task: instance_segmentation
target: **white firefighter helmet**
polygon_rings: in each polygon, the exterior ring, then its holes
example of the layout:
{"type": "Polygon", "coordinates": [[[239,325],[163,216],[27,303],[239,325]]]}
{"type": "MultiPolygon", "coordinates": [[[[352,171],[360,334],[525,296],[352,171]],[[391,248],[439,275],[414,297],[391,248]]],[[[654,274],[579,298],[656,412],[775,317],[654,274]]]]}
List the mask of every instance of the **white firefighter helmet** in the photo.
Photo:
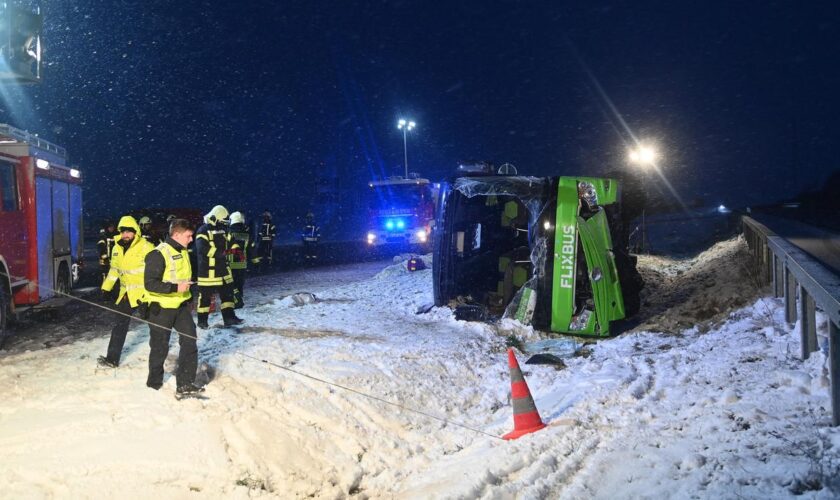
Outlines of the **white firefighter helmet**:
{"type": "Polygon", "coordinates": [[[239,211],[232,213],[230,216],[230,222],[231,224],[235,224],[239,223],[244,224],[245,220],[244,215],[240,212],[239,211]]]}
{"type": "Polygon", "coordinates": [[[140,226],[151,224],[151,219],[147,216],[142,216],[138,222],[140,226]]]}
{"type": "Polygon", "coordinates": [[[228,210],[224,206],[220,205],[215,205],[212,209],[208,214],[204,216],[204,222],[211,224],[215,224],[220,222],[227,223],[229,214],[228,210]]]}

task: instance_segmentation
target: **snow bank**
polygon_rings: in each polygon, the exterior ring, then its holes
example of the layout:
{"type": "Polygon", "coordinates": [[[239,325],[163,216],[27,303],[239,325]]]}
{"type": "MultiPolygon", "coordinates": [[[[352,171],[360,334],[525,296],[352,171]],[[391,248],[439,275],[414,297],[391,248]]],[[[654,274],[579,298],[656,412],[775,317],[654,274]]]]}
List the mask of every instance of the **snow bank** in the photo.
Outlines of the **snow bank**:
{"type": "Polygon", "coordinates": [[[639,255],[638,268],[646,283],[641,295],[642,309],[636,320],[641,323],[636,330],[649,330],[675,334],[696,326],[705,331],[712,324],[725,318],[732,311],[750,303],[766,290],[761,289],[757,273],[742,237],[717,243],[694,258],[686,259],[673,259],[659,256],[639,255]]]}

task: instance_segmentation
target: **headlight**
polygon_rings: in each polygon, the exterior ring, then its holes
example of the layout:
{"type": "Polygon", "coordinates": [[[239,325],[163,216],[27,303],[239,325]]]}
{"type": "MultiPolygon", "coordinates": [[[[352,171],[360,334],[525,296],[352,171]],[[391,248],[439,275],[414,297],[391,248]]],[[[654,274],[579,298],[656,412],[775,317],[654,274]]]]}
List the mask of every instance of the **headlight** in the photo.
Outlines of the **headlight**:
{"type": "Polygon", "coordinates": [[[425,243],[426,242],[428,237],[426,232],[425,229],[416,232],[416,236],[419,241],[423,243],[425,243]]]}
{"type": "Polygon", "coordinates": [[[578,190],[579,196],[587,205],[591,209],[598,205],[597,193],[594,187],[591,183],[587,182],[580,182],[578,185],[578,190]]]}
{"type": "Polygon", "coordinates": [[[368,244],[372,244],[375,240],[376,238],[376,234],[371,232],[370,231],[367,235],[367,240],[368,244]]]}

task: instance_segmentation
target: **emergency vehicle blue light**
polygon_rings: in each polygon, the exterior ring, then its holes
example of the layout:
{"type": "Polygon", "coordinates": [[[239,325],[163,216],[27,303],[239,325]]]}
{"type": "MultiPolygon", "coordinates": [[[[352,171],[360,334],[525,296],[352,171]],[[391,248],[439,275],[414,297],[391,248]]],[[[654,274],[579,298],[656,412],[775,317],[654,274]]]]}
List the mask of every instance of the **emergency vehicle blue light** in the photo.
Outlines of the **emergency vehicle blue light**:
{"type": "Polygon", "coordinates": [[[396,224],[397,228],[400,229],[404,229],[405,227],[405,221],[401,219],[397,219],[396,224]]]}
{"type": "Polygon", "coordinates": [[[388,230],[393,230],[395,226],[395,223],[393,219],[388,219],[387,221],[386,219],[385,228],[388,230]]]}

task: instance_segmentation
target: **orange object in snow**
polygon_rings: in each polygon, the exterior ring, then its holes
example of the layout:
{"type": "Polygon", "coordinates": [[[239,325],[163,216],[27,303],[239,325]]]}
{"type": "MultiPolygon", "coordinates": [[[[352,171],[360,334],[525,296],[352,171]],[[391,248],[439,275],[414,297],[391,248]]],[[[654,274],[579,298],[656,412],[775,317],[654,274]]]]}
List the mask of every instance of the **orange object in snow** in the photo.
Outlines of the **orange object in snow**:
{"type": "Polygon", "coordinates": [[[542,429],[546,426],[542,421],[521,370],[512,348],[508,348],[509,365],[511,380],[511,392],[513,408],[514,427],[513,431],[503,436],[504,440],[513,440],[532,432],[542,429]]]}

